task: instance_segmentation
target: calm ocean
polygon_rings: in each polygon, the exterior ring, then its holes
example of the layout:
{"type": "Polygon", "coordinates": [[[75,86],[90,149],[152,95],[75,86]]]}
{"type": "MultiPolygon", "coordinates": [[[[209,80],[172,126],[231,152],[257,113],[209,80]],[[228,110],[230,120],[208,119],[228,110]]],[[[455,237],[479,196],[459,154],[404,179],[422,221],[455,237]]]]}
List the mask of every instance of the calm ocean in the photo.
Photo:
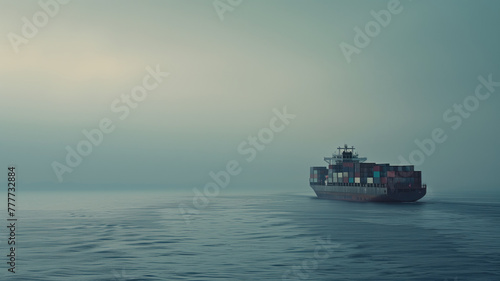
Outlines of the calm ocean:
{"type": "MultiPolygon", "coordinates": [[[[63,193],[18,193],[17,257],[16,274],[8,273],[4,254],[1,280],[93,280],[391,280],[500,280],[500,202],[498,197],[471,198],[429,194],[417,203],[392,204],[374,203],[355,203],[315,199],[314,193],[294,194],[252,195],[221,194],[197,214],[189,216],[189,224],[179,210],[179,202],[189,203],[192,198],[186,195],[149,192],[139,193],[97,192],[83,193],[67,192],[63,193]]],[[[6,233],[3,226],[2,254],[7,252],[6,233]]]]}

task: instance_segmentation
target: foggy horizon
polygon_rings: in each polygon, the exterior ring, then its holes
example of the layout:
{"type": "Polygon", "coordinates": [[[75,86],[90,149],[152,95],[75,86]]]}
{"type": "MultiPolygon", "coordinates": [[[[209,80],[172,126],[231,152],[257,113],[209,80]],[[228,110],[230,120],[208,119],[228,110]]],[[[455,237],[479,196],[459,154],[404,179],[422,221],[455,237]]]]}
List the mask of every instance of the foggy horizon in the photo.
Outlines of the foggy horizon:
{"type": "MultiPolygon", "coordinates": [[[[401,1],[388,23],[362,47],[355,45],[364,38],[356,30],[366,33],[365,25],[377,19],[372,15],[388,9],[388,1],[315,1],[314,5],[304,1],[245,1],[222,15],[215,10],[212,2],[181,1],[107,1],[74,1],[60,6],[60,10],[25,43],[14,46],[7,35],[0,44],[0,74],[3,78],[0,88],[4,98],[0,109],[2,137],[0,158],[4,166],[15,165],[19,172],[19,182],[33,189],[49,190],[51,186],[116,186],[143,185],[164,190],[201,188],[212,179],[208,173],[225,170],[228,162],[237,161],[242,172],[232,178],[226,190],[265,189],[311,191],[308,185],[309,167],[326,165],[323,159],[344,144],[353,145],[368,162],[402,164],[401,157],[409,161],[412,152],[419,150],[425,158],[414,169],[422,171],[423,181],[435,192],[463,190],[476,186],[480,189],[495,191],[498,186],[496,162],[500,154],[496,143],[499,135],[494,123],[498,118],[498,88],[465,117],[453,107],[475,93],[478,84],[486,94],[489,88],[480,78],[500,82],[497,28],[499,3],[484,1],[443,1],[435,3],[401,1]],[[97,129],[105,117],[115,129],[104,134],[100,143],[73,168],[66,164],[67,146],[76,151],[78,143],[89,139],[81,132],[97,129]],[[262,150],[249,144],[249,138],[268,128],[273,117],[285,108],[293,116],[281,131],[276,131],[262,150]],[[441,129],[446,138],[427,155],[415,142],[431,139],[434,129],[441,129]],[[143,84],[147,75],[151,88],[142,101],[129,103],[122,98],[143,84]],[[73,172],[64,172],[60,181],[53,166],[55,161],[70,168],[73,172]],[[345,56],[342,43],[356,47],[360,52],[345,56]]],[[[4,1],[0,12],[2,34],[23,34],[23,17],[29,19],[41,9],[37,1],[15,2],[4,1]]]]}

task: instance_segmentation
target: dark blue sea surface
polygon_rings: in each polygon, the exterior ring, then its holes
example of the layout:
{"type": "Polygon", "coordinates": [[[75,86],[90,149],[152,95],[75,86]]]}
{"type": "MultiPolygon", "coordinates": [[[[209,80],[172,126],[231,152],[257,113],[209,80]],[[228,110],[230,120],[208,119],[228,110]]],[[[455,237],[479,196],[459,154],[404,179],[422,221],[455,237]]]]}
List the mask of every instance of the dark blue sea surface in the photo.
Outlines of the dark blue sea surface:
{"type": "MultiPolygon", "coordinates": [[[[417,203],[390,204],[376,203],[356,203],[316,199],[312,193],[296,194],[251,195],[223,194],[211,199],[207,207],[183,215],[178,203],[192,206],[192,196],[165,192],[123,193],[84,193],[69,192],[56,194],[44,193],[19,194],[16,274],[9,273],[5,261],[2,267],[1,280],[231,280],[468,280],[500,280],[500,204],[497,197],[454,197],[449,195],[429,195],[417,203]]],[[[4,226],[2,248],[2,254],[8,250],[4,226]]]]}

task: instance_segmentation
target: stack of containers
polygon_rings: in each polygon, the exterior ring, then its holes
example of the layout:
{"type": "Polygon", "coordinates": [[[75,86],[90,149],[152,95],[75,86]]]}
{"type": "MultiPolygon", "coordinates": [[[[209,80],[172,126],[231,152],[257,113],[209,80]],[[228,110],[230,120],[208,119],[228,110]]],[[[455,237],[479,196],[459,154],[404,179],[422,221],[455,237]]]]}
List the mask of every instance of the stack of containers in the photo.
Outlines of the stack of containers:
{"type": "Polygon", "coordinates": [[[400,188],[408,188],[417,187],[421,186],[421,171],[414,171],[414,166],[408,165],[410,166],[393,166],[388,168],[387,175],[387,182],[390,186],[394,186],[400,188]]]}
{"type": "MultiPolygon", "coordinates": [[[[401,187],[410,187],[415,184],[414,172],[408,171],[399,171],[397,172],[396,173],[396,177],[401,185],[401,187]]],[[[402,169],[405,170],[407,169],[406,166],[402,166],[402,169]]]]}
{"type": "Polygon", "coordinates": [[[354,162],[343,162],[342,167],[343,165],[343,178],[344,178],[343,182],[346,183],[354,183],[354,174],[355,176],[354,167],[354,162]]]}
{"type": "Polygon", "coordinates": [[[394,186],[395,182],[397,167],[395,166],[390,166],[388,167],[387,176],[387,184],[390,186],[394,186]]]}
{"type": "Polygon", "coordinates": [[[330,165],[327,170],[325,167],[311,167],[310,174],[311,172],[310,182],[316,184],[324,184],[325,180],[330,184],[337,183],[377,184],[389,184],[389,185],[403,188],[407,188],[419,186],[422,184],[420,171],[414,171],[414,166],[392,166],[389,164],[385,164],[344,162],[340,164],[330,165]]]}
{"type": "Polygon", "coordinates": [[[420,186],[422,185],[421,176],[421,171],[414,171],[414,175],[415,183],[416,186],[420,186]]]}
{"type": "Polygon", "coordinates": [[[343,170],[343,180],[342,182],[344,183],[348,183],[348,164],[347,162],[343,162],[342,164],[343,170]]]}
{"type": "Polygon", "coordinates": [[[388,167],[391,165],[389,164],[380,164],[380,183],[383,184],[387,184],[387,175],[388,167]]]}
{"type": "Polygon", "coordinates": [[[328,169],[325,167],[311,167],[310,170],[310,183],[317,184],[324,184],[328,174],[328,169]]]}
{"type": "Polygon", "coordinates": [[[343,183],[343,165],[339,164],[337,166],[336,164],[337,170],[337,183],[343,183]]]}
{"type": "MultiPolygon", "coordinates": [[[[342,171],[341,166],[337,165],[329,165],[328,176],[328,183],[337,183],[339,182],[339,171],[342,171]]],[[[340,177],[341,180],[343,178],[341,177],[340,177]]]]}
{"type": "Polygon", "coordinates": [[[374,182],[374,167],[377,165],[374,163],[370,163],[369,168],[367,171],[367,183],[369,184],[373,184],[374,182]]]}
{"type": "Polygon", "coordinates": [[[381,166],[377,165],[373,167],[373,183],[376,184],[380,184],[380,167],[381,166]]]}
{"type": "Polygon", "coordinates": [[[332,174],[331,178],[332,177],[331,181],[332,183],[336,183],[337,181],[337,174],[338,168],[337,170],[337,165],[331,165],[332,167],[332,174]]]}
{"type": "Polygon", "coordinates": [[[349,183],[354,183],[354,177],[355,173],[354,168],[354,163],[352,162],[348,162],[349,166],[348,164],[349,176],[349,183]]]}
{"type": "Polygon", "coordinates": [[[317,170],[314,169],[314,167],[311,167],[310,170],[310,183],[316,183],[318,175],[317,177],[317,170]]]}
{"type": "Polygon", "coordinates": [[[360,174],[360,183],[362,184],[366,184],[366,169],[367,169],[365,164],[364,163],[360,163],[359,176],[360,174]]]}
{"type": "Polygon", "coordinates": [[[354,182],[358,184],[361,183],[361,178],[360,167],[360,163],[358,162],[356,162],[354,166],[355,166],[354,169],[354,174],[355,172],[354,177],[355,175],[354,179],[354,182]]]}
{"type": "Polygon", "coordinates": [[[333,181],[333,165],[329,165],[328,170],[328,184],[332,183],[333,181]]]}
{"type": "Polygon", "coordinates": [[[361,163],[360,166],[360,183],[365,184],[369,183],[373,183],[373,168],[375,165],[375,163],[361,163]]]}

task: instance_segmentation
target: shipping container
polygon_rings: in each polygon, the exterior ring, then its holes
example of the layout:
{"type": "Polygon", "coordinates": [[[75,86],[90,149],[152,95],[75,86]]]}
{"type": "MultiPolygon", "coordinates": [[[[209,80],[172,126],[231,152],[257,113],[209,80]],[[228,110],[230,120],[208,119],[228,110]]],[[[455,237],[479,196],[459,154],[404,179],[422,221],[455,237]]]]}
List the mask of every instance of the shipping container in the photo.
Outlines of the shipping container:
{"type": "Polygon", "coordinates": [[[400,171],[396,172],[396,177],[407,178],[413,178],[414,176],[414,172],[410,171],[407,172],[403,171],[400,171]]]}
{"type": "Polygon", "coordinates": [[[381,166],[380,170],[381,172],[385,172],[389,170],[390,164],[379,164],[380,168],[381,166]]]}
{"type": "Polygon", "coordinates": [[[373,174],[374,179],[375,178],[379,178],[380,176],[380,172],[378,171],[374,171],[373,174]]]}
{"type": "Polygon", "coordinates": [[[406,172],[414,171],[414,166],[404,166],[403,169],[403,171],[408,171],[406,172]]]}
{"type": "Polygon", "coordinates": [[[360,178],[361,177],[355,177],[355,183],[359,183],[357,184],[361,183],[360,178]]]}
{"type": "Polygon", "coordinates": [[[354,167],[354,163],[352,162],[343,162],[343,167],[352,167],[350,168],[354,167]]]}
{"type": "Polygon", "coordinates": [[[373,184],[373,178],[372,177],[368,177],[367,179],[367,183],[369,184],[373,184]]]}
{"type": "Polygon", "coordinates": [[[327,178],[328,178],[329,170],[324,167],[311,167],[310,182],[322,184],[324,184],[327,178]]]}

